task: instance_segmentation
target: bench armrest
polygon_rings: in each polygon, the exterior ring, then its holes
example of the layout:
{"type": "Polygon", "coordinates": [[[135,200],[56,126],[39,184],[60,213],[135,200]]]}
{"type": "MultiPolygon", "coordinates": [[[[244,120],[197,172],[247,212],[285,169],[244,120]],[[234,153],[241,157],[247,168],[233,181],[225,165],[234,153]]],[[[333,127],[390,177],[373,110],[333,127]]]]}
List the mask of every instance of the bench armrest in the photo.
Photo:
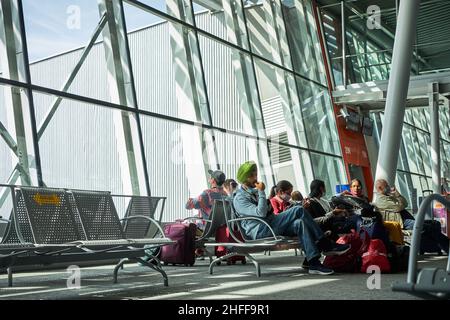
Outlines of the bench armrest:
{"type": "Polygon", "coordinates": [[[147,216],[139,215],[133,215],[135,216],[131,216],[120,219],[120,221],[122,221],[137,218],[141,218],[149,220],[155,224],[157,224],[156,225],[158,229],[161,233],[162,236],[165,236],[164,231],[157,221],[147,216]]]}
{"type": "Polygon", "coordinates": [[[206,219],[204,219],[198,216],[190,216],[192,217],[183,218],[183,220],[201,220],[207,222],[212,222],[212,220],[206,219]]]}
{"type": "Polygon", "coordinates": [[[240,218],[235,218],[227,221],[230,222],[237,222],[247,220],[255,220],[264,224],[268,227],[273,236],[274,240],[280,240],[274,232],[270,225],[264,220],[260,218],[256,217],[242,217],[240,218]]]}

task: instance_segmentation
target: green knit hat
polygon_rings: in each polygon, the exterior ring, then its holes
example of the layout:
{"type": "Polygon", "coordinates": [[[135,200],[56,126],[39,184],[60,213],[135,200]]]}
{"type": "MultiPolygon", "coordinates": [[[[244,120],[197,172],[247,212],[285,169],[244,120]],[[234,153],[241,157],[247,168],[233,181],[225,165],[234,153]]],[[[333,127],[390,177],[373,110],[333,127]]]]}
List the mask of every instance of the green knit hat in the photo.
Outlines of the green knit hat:
{"type": "Polygon", "coordinates": [[[247,161],[240,166],[237,173],[237,178],[238,182],[242,184],[246,182],[248,178],[251,174],[253,171],[257,169],[257,164],[253,161],[247,161]]]}

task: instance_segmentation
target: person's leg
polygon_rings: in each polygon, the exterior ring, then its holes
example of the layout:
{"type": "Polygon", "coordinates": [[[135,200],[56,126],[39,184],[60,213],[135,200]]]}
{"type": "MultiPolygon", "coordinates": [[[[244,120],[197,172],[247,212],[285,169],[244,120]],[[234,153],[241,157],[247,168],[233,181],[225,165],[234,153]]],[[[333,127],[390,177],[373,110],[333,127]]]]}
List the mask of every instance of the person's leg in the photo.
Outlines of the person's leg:
{"type": "Polygon", "coordinates": [[[403,221],[403,229],[406,230],[413,230],[415,221],[414,219],[406,219],[404,220],[403,221]]]}
{"type": "Polygon", "coordinates": [[[307,259],[310,260],[317,257],[320,257],[320,252],[317,247],[316,242],[323,237],[323,232],[313,220],[309,214],[305,214],[303,208],[296,206],[281,213],[272,220],[271,226],[276,234],[287,236],[298,236],[300,245],[304,249],[307,259]]]}

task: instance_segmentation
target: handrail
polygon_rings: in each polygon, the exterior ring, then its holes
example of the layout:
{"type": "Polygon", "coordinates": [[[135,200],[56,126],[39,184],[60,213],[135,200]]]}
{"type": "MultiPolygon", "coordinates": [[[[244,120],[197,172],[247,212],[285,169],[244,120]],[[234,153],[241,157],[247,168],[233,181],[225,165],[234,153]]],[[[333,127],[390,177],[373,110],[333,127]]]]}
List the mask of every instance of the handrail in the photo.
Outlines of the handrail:
{"type": "Polygon", "coordinates": [[[150,221],[153,222],[161,233],[162,236],[165,237],[164,231],[158,222],[150,217],[141,215],[133,215],[135,216],[131,216],[125,217],[119,220],[120,221],[121,221],[138,218],[142,218],[150,221]]]}
{"type": "MultiPolygon", "coordinates": [[[[450,201],[445,198],[441,195],[437,194],[432,194],[424,199],[417,213],[414,225],[413,232],[411,247],[411,250],[409,258],[408,268],[407,283],[410,284],[415,284],[417,280],[417,271],[418,267],[417,262],[417,256],[419,252],[421,237],[422,228],[424,223],[425,217],[426,212],[433,201],[435,200],[443,204],[446,208],[450,208],[450,201]]],[[[446,271],[450,273],[450,255],[449,257],[446,271]]]]}

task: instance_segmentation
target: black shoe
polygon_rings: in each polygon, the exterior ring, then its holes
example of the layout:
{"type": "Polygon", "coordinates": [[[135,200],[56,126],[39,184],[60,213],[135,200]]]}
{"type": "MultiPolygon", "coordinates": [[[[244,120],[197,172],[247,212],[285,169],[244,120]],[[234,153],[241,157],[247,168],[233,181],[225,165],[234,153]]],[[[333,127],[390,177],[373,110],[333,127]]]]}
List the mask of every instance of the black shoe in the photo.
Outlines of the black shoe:
{"type": "Polygon", "coordinates": [[[306,270],[308,270],[310,266],[310,265],[309,261],[305,258],[303,262],[301,267],[306,270]]]}
{"type": "Polygon", "coordinates": [[[335,272],[330,268],[326,267],[321,263],[318,260],[317,262],[310,265],[309,268],[308,272],[309,274],[318,275],[331,275],[335,272]]]}

